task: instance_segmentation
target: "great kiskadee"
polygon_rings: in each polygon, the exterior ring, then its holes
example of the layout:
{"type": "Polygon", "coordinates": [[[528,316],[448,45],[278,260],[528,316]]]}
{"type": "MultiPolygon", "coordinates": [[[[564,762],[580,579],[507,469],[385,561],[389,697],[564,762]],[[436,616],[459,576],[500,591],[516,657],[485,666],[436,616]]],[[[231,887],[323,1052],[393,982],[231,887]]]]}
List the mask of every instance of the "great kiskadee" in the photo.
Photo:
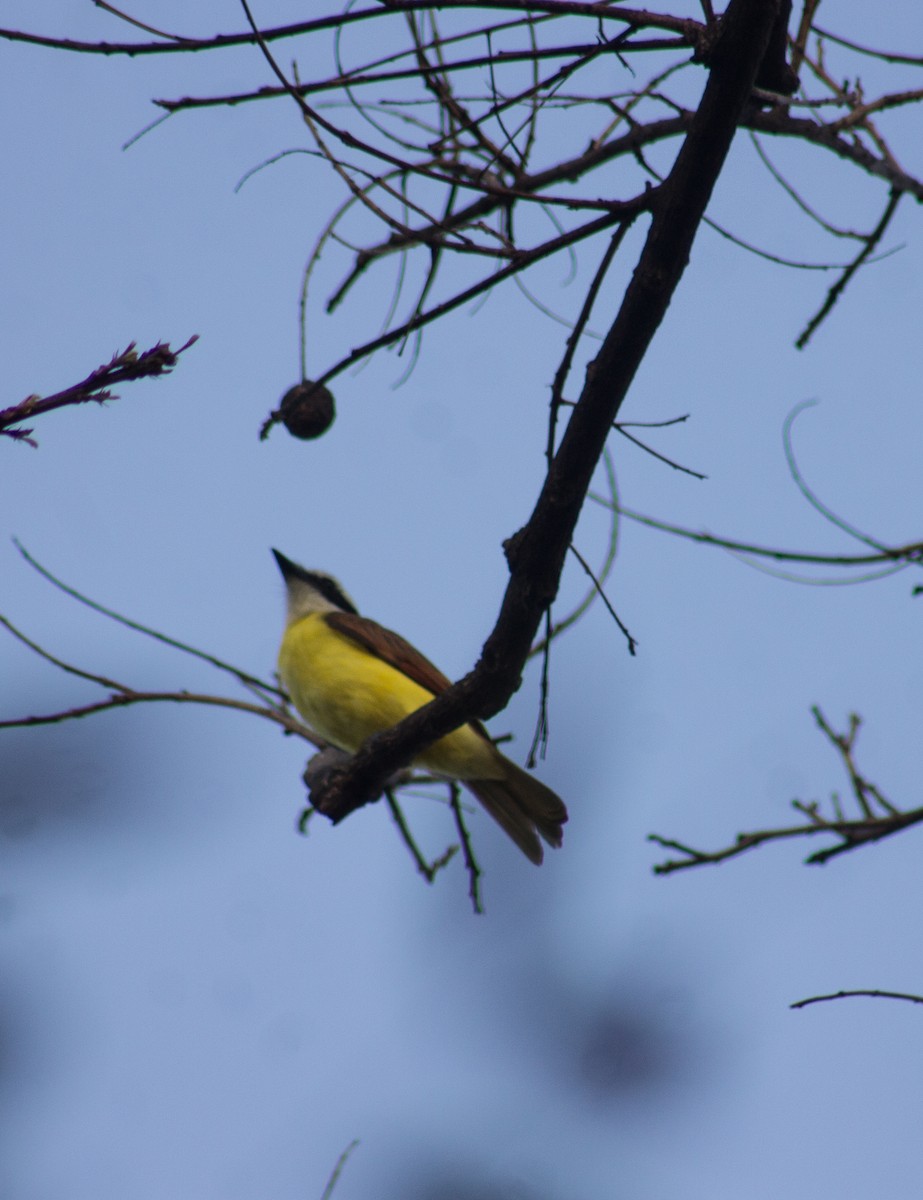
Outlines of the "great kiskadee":
{"type": "MultiPolygon", "coordinates": [[[[287,617],[278,660],[279,675],[297,710],[316,734],[331,745],[354,754],[367,738],[396,724],[450,686],[449,680],[405,639],[360,614],[337,581],[327,574],[305,569],[273,550],[287,589],[287,617]]],[[[560,847],[567,811],[560,797],[497,750],[482,724],[471,722],[440,739],[421,752],[413,765],[439,776],[462,782],[533,863],[540,864],[543,856],[539,835],[551,846],[560,847]]]]}

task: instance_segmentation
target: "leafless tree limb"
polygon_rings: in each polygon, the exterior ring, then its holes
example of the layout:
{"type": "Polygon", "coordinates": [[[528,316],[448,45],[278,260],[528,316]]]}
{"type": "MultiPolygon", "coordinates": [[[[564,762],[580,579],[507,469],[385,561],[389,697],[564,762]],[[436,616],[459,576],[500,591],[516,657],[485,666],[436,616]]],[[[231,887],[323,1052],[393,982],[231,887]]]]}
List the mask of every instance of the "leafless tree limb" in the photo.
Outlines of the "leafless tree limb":
{"type": "Polygon", "coordinates": [[[801,1009],[813,1004],[845,998],[861,997],[894,999],[923,1005],[923,996],[914,994],[873,989],[851,989],[849,990],[842,990],[835,993],[810,997],[790,1004],[790,1009],[801,1009]]]}
{"type": "Polygon", "coordinates": [[[833,31],[814,26],[814,32],[824,39],[857,53],[871,57],[883,62],[916,66],[923,66],[923,55],[908,55],[903,53],[879,50],[864,46],[833,31]]]}
{"type": "Polygon", "coordinates": [[[839,555],[797,551],[751,543],[688,528],[634,511],[620,504],[616,497],[590,492],[589,499],[635,522],[691,541],[724,549],[740,557],[751,566],[753,558],[847,569],[861,572],[837,579],[815,579],[785,574],[784,578],[813,585],[830,583],[855,584],[893,574],[909,566],[923,566],[923,540],[897,546],[889,546],[863,532],[834,512],[811,488],[799,466],[794,450],[792,435],[794,422],[814,401],[796,404],[787,415],[783,425],[783,446],[790,475],[804,498],[825,520],[851,537],[872,549],[870,554],[839,555]],[[869,572],[868,568],[883,567],[881,571],[869,572]]]}
{"type": "Polygon", "coordinates": [[[241,669],[199,649],[140,623],[86,596],[57,577],[34,557],[18,539],[14,538],[13,542],[25,562],[55,588],[83,605],[115,622],[207,663],[230,675],[246,688],[268,698],[273,703],[285,699],[285,694],[281,689],[241,669]]]}
{"type": "Polygon", "coordinates": [[[583,392],[572,413],[529,523],[505,544],[511,576],[498,619],[474,670],[440,697],[404,720],[398,727],[369,739],[338,777],[332,778],[321,795],[312,797],[316,807],[336,822],[378,794],[387,776],[427,744],[473,717],[485,719],[503,708],[519,684],[521,671],[544,613],[556,594],[563,564],[587,490],[620,405],[681,278],[696,231],[746,105],[779,8],[778,3],[732,0],[711,57],[711,71],[699,109],[656,204],[644,249],[617,316],[588,375],[583,392]]]}
{"type": "Polygon", "coordinates": [[[852,278],[874,252],[894,216],[902,196],[900,191],[892,189],[888,202],[877,225],[863,242],[862,247],[852,262],[847,266],[838,279],[829,290],[825,299],[817,313],[813,316],[795,342],[797,349],[803,349],[821,324],[830,313],[852,278]]]}
{"type": "MultiPolygon", "coordinates": [[[[551,17],[583,16],[600,23],[614,22],[634,28],[659,28],[694,42],[704,27],[693,20],[620,7],[608,9],[591,0],[478,0],[475,7],[487,11],[519,11],[546,14],[551,17]]],[[[183,53],[217,50],[255,43],[252,31],[205,38],[193,38],[170,34],[170,39],[146,43],[87,42],[44,36],[7,28],[0,28],[0,38],[67,51],[108,56],[121,55],[131,57],[148,54],[183,53]]],[[[353,24],[381,18],[389,13],[406,13],[427,11],[432,8],[431,0],[387,0],[374,8],[358,9],[261,31],[263,39],[269,42],[341,28],[353,24]]],[[[440,8],[473,8],[469,0],[440,0],[440,8]]]]}
{"type": "MultiPolygon", "coordinates": [[[[581,227],[542,244],[529,251],[521,251],[516,261],[453,296],[448,300],[413,316],[399,326],[386,332],[356,348],[313,382],[324,386],[332,379],[378,350],[401,341],[410,333],[427,325],[489,291],[498,284],[535,262],[555,254],[562,249],[586,239],[623,221],[630,223],[642,208],[640,200],[637,209],[627,215],[606,215],[588,223],[581,227]]],[[[283,415],[278,408],[271,413],[261,428],[260,437],[265,438],[283,415]]]]}
{"type": "Polygon", "coordinates": [[[91,402],[101,403],[118,398],[110,389],[123,383],[145,378],[162,376],[170,373],[176,364],[180,355],[198,340],[198,335],[193,335],[175,353],[167,343],[160,343],[139,354],[134,343],[92,372],[83,380],[57,393],[43,397],[32,395],[15,405],[0,411],[0,434],[36,446],[31,429],[15,428],[23,422],[60,408],[91,402]]]}
{"type": "MultiPolygon", "coordinates": [[[[8,618],[0,613],[0,624],[20,642],[44,660],[65,673],[85,680],[110,690],[110,694],[103,700],[87,705],[77,706],[47,714],[27,716],[0,720],[0,729],[21,728],[60,723],[109,710],[123,708],[137,704],[162,702],[195,704],[233,709],[256,715],[280,725],[287,733],[294,734],[316,745],[318,740],[300,721],[290,715],[281,706],[268,706],[218,695],[190,692],[185,690],[163,691],[142,691],[103,675],[80,668],[52,654],[17,628],[8,618]]],[[[271,690],[271,685],[264,684],[265,691],[271,690]]]]}
{"type": "Polygon", "coordinates": [[[428,883],[432,884],[438,872],[448,864],[459,849],[458,844],[452,844],[436,859],[431,862],[427,861],[415,840],[410,829],[405,816],[398,802],[393,788],[386,788],[384,794],[389,810],[402,839],[410,852],[419,872],[428,883]]]}
{"type": "MultiPolygon", "coordinates": [[[[759,556],[775,560],[846,568],[865,567],[878,564],[893,563],[909,565],[923,561],[923,542],[915,542],[886,549],[878,553],[863,555],[836,555],[813,552],[800,552],[748,543],[700,531],[695,531],[639,513],[620,505],[617,513],[631,520],[690,540],[747,555],[759,556]]],[[[591,493],[590,498],[608,507],[610,503],[603,497],[591,493]]]]}
{"type": "Polygon", "coordinates": [[[823,813],[820,802],[793,800],[792,807],[807,818],[804,823],[739,834],[733,843],[716,851],[704,851],[674,839],[655,834],[649,835],[649,840],[665,849],[678,852],[682,857],[669,859],[653,866],[654,873],[664,875],[692,867],[719,863],[769,842],[818,836],[835,839],[832,844],[814,852],[805,859],[806,864],[821,864],[864,845],[881,840],[923,821],[923,806],[912,809],[900,809],[885,797],[877,786],[865,778],[855,764],[853,752],[861,720],[855,713],[850,716],[848,730],[841,735],[835,732],[817,706],[811,709],[818,726],[836,750],[848,774],[852,796],[859,815],[851,818],[845,815],[837,792],[831,795],[829,813],[823,813]]]}
{"type": "Polygon", "coordinates": [[[320,1200],[331,1200],[335,1188],[350,1156],[355,1149],[362,1143],[357,1139],[353,1139],[341,1154],[328,1180],[320,1200]]]}
{"type": "Polygon", "coordinates": [[[484,911],[480,891],[480,879],[482,872],[474,853],[462,810],[461,789],[457,783],[449,783],[450,793],[450,804],[455,821],[469,882],[469,896],[475,913],[481,915],[484,911]]]}

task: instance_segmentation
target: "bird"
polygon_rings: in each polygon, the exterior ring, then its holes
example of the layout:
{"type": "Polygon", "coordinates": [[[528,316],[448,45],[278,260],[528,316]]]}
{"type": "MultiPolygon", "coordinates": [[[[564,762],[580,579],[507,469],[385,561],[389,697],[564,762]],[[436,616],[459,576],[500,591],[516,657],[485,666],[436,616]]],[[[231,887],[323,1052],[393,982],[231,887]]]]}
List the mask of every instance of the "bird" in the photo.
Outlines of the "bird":
{"type": "MultiPolygon", "coordinates": [[[[451,686],[448,678],[404,638],[361,614],[337,580],[324,572],[306,569],[273,548],[273,554],[286,586],[286,620],[278,657],[278,675],[299,714],[323,741],[352,755],[370,736],[393,726],[451,686]]],[[[560,847],[568,810],[557,794],[500,752],[481,723],[472,721],[424,748],[412,764],[434,775],[463,783],[532,863],[541,864],[544,855],[540,838],[553,847],[560,847]]]]}

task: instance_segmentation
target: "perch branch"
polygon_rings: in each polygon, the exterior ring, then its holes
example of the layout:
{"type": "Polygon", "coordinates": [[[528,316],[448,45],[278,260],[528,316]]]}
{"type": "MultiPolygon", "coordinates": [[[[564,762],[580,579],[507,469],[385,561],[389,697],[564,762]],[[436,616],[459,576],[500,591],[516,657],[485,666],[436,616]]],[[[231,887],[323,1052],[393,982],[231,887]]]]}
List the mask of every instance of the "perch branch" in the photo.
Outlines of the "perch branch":
{"type": "Polygon", "coordinates": [[[395,727],[370,739],[312,800],[334,822],[378,796],[391,771],[410,761],[418,750],[473,717],[486,718],[501,710],[519,685],[522,670],[543,615],[556,594],[563,565],[588,488],[616,415],[682,277],[697,230],[748,100],[780,5],[762,0],[731,0],[711,55],[711,70],[699,108],[656,203],[644,249],[619,311],[595,361],[589,367],[583,392],[571,415],[528,524],[505,543],[510,579],[495,627],[485,643],[478,664],[469,675],[395,727]]]}

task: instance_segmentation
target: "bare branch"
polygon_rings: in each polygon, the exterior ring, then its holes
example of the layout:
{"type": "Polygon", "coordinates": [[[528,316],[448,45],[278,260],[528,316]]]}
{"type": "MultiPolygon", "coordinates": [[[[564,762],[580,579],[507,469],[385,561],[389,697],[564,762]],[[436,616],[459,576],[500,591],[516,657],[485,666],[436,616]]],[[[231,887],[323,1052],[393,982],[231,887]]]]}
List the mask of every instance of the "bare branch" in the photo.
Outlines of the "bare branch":
{"type": "Polygon", "coordinates": [[[783,423],[783,445],[789,471],[798,489],[811,506],[827,521],[853,538],[872,548],[874,553],[857,555],[834,555],[815,552],[798,552],[746,542],[691,529],[647,516],[620,505],[611,495],[607,497],[591,492],[588,498],[608,509],[614,506],[620,515],[638,523],[696,542],[721,548],[741,556],[748,565],[755,566],[750,557],[770,559],[779,562],[788,562],[854,569],[885,565],[885,571],[870,573],[864,572],[854,577],[835,581],[810,579],[795,575],[782,575],[785,579],[812,584],[835,582],[847,584],[858,583],[888,575],[912,565],[923,565],[923,540],[891,548],[862,532],[832,511],[809,486],[797,462],[792,441],[792,430],[797,417],[816,402],[807,400],[794,406],[783,423]]]}
{"type": "Polygon", "coordinates": [[[244,685],[280,699],[285,698],[282,690],[218,658],[133,620],[89,598],[54,575],[35,558],[15,537],[13,543],[25,561],[53,586],[80,603],[116,622],[199,659],[233,676],[244,685]]]}
{"type": "Polygon", "coordinates": [[[855,273],[868,261],[887,229],[895,213],[902,196],[902,192],[893,187],[887,204],[877,225],[867,237],[863,239],[863,246],[855,258],[845,269],[838,280],[833,284],[820,308],[796,340],[796,348],[803,349],[820,325],[829,314],[855,273]]]}
{"type": "MultiPolygon", "coordinates": [[[[739,541],[701,531],[696,531],[651,517],[619,505],[617,510],[620,515],[641,524],[697,542],[749,555],[761,556],[779,561],[797,562],[840,567],[857,567],[889,562],[918,563],[923,559],[923,542],[915,542],[902,546],[885,549],[879,553],[864,555],[830,555],[817,552],[797,552],[739,541]]],[[[591,492],[590,499],[607,507],[611,506],[609,499],[591,492]]]]}
{"type": "Polygon", "coordinates": [[[816,406],[817,400],[808,400],[797,404],[788,414],[783,424],[783,443],[787,464],[791,475],[801,493],[811,506],[828,521],[854,538],[880,553],[886,553],[886,547],[834,513],[811,489],[800,469],[794,452],[792,433],[795,420],[807,409],[816,406]]]}
{"type": "Polygon", "coordinates": [[[413,758],[417,750],[473,717],[486,718],[501,710],[520,683],[521,671],[544,613],[556,594],[564,561],[590,481],[621,403],[661,321],[684,270],[696,231],[752,90],[752,86],[780,6],[765,0],[731,0],[710,58],[711,71],[701,103],[665,186],[660,189],[645,247],[618,314],[587,377],[582,396],[573,411],[528,525],[505,544],[511,577],[497,622],[473,672],[396,727],[370,739],[353,758],[348,767],[313,799],[316,807],[336,821],[376,796],[392,770],[413,758]]]}
{"type": "Polygon", "coordinates": [[[857,53],[869,56],[884,62],[916,66],[923,66],[923,56],[917,55],[909,55],[897,52],[886,51],[870,48],[825,29],[814,25],[814,32],[825,39],[857,53]]]}
{"type": "Polygon", "coordinates": [[[94,0],[96,7],[102,8],[126,23],[162,39],[175,42],[184,42],[183,38],[163,31],[132,17],[105,0],[94,0]]]}
{"type": "Polygon", "coordinates": [[[618,548],[620,511],[618,506],[615,474],[611,456],[607,449],[604,455],[604,464],[610,495],[609,507],[612,513],[608,542],[603,562],[595,577],[598,582],[591,585],[579,603],[564,617],[554,621],[546,629],[545,635],[531,648],[529,659],[539,654],[545,655],[549,642],[554,640],[579,620],[600,594],[599,586],[604,586],[614,565],[618,548]]]}
{"type": "Polygon", "coordinates": [[[423,876],[427,883],[432,884],[438,872],[448,864],[460,847],[456,844],[450,845],[443,854],[432,862],[428,862],[414,839],[402,810],[398,802],[393,788],[386,788],[384,794],[389,810],[402,839],[410,852],[419,872],[423,876]]]}
{"type": "Polygon", "coordinates": [[[852,989],[850,990],[842,990],[835,993],[810,997],[790,1004],[790,1009],[801,1009],[813,1004],[845,998],[861,997],[894,999],[923,1005],[923,996],[913,994],[873,989],[852,989]]]}
{"type": "MultiPolygon", "coordinates": [[[[592,0],[478,0],[475,7],[486,10],[544,13],[551,17],[585,16],[600,24],[614,21],[632,28],[654,28],[674,33],[683,38],[686,44],[693,45],[703,29],[701,24],[693,20],[620,7],[607,9],[592,0]]],[[[212,38],[183,38],[173,34],[174,40],[145,43],[84,42],[71,39],[53,38],[0,27],[0,38],[74,52],[126,56],[216,50],[254,43],[253,32],[219,35],[212,38]]],[[[313,20],[262,30],[263,39],[268,42],[342,27],[371,19],[385,19],[389,13],[407,13],[432,9],[431,0],[387,0],[386,4],[334,14],[313,20]]],[[[470,0],[440,0],[440,7],[462,9],[473,7],[470,0]]]]}
{"type": "Polygon", "coordinates": [[[706,475],[677,462],[653,448],[629,432],[623,423],[615,422],[612,427],[622,436],[653,457],[674,469],[700,480],[708,479],[706,475]]]}
{"type": "MultiPolygon", "coordinates": [[[[631,204],[626,206],[627,214],[620,209],[617,215],[608,214],[550,241],[543,243],[529,251],[521,251],[514,262],[429,310],[416,314],[403,324],[356,348],[316,380],[317,385],[323,385],[356,363],[366,358],[377,350],[401,341],[408,333],[421,328],[488,291],[514,274],[570,245],[577,243],[622,221],[631,221],[649,201],[639,199],[633,212],[631,204]]],[[[264,439],[283,415],[278,409],[269,414],[260,431],[260,438],[264,439]]]]}
{"type": "Polygon", "coordinates": [[[450,791],[450,803],[460,841],[464,861],[469,880],[469,894],[474,912],[479,915],[484,913],[480,892],[480,879],[482,871],[474,855],[470,837],[463,815],[460,786],[452,781],[449,785],[450,791]]]}
{"type": "Polygon", "coordinates": [[[579,603],[563,618],[553,620],[551,605],[545,613],[543,636],[530,651],[529,659],[541,654],[539,705],[535,728],[526,761],[530,768],[535,767],[538,755],[544,757],[549,737],[550,652],[552,643],[581,618],[599,596],[604,596],[603,589],[614,565],[618,550],[619,520],[617,509],[617,487],[613,461],[607,448],[602,458],[612,505],[608,544],[602,566],[595,576],[590,572],[591,585],[579,603]]]}
{"type": "Polygon", "coordinates": [[[859,772],[852,757],[855,741],[861,722],[857,715],[850,715],[848,732],[837,735],[817,706],[811,710],[818,726],[838,753],[848,774],[852,793],[859,815],[851,819],[844,816],[837,793],[833,793],[831,799],[832,815],[824,815],[819,802],[792,800],[792,807],[807,817],[807,821],[801,824],[738,834],[734,842],[716,851],[703,851],[679,841],[652,834],[647,839],[665,849],[677,852],[683,857],[665,860],[652,868],[656,874],[668,874],[682,869],[721,862],[769,842],[821,835],[834,838],[834,843],[812,853],[804,860],[808,864],[821,864],[866,844],[884,839],[923,821],[923,806],[907,810],[900,809],[884,797],[880,790],[859,772]]]}
{"type": "Polygon", "coordinates": [[[845,137],[828,126],[806,118],[793,116],[780,107],[769,111],[752,111],[744,121],[746,127],[755,131],[778,136],[792,137],[827,149],[839,157],[854,164],[869,174],[882,179],[901,192],[906,192],[923,203],[923,182],[907,173],[891,158],[875,153],[860,141],[845,137]]]}
{"type": "MultiPolygon", "coordinates": [[[[534,175],[520,174],[513,185],[504,184],[491,175],[453,176],[451,182],[455,185],[482,193],[479,199],[457,210],[442,222],[441,230],[445,232],[471,227],[483,218],[525,199],[545,206],[559,206],[568,210],[617,212],[626,218],[635,213],[650,210],[655,198],[651,191],[625,201],[579,198],[572,195],[558,196],[544,190],[559,183],[571,181],[616,158],[633,153],[640,147],[676,136],[686,131],[691,120],[691,113],[652,122],[622,136],[589,148],[578,156],[563,161],[534,175]]],[[[353,274],[328,303],[328,311],[336,306],[355,275],[375,260],[414,245],[428,245],[434,232],[426,227],[412,230],[403,238],[393,236],[362,251],[353,274]]],[[[429,177],[445,182],[445,173],[430,173],[429,177]]]]}
{"type": "Polygon", "coordinates": [[[105,711],[145,703],[167,702],[176,703],[189,703],[233,709],[257,715],[281,726],[285,731],[317,745],[317,739],[301,722],[290,716],[279,707],[270,707],[228,697],[190,692],[184,690],[164,692],[141,691],[97,673],[84,670],[53,655],[23,633],[7,618],[0,613],[0,624],[22,643],[46,661],[64,672],[113,690],[106,699],[90,704],[57,711],[53,713],[0,720],[0,729],[21,728],[60,723],[105,711]]]}
{"type": "MultiPolygon", "coordinates": [[[[569,61],[550,78],[535,82],[524,92],[497,102],[484,114],[471,123],[470,130],[526,99],[533,93],[563,82],[583,66],[611,49],[611,42],[564,43],[557,46],[499,51],[445,62],[440,68],[446,75],[525,62],[530,63],[565,58],[569,61]]],[[[314,96],[341,89],[346,90],[427,78],[427,68],[419,66],[384,70],[376,63],[319,80],[297,84],[294,89],[300,97],[314,96]]],[[[284,87],[262,87],[241,92],[156,99],[152,102],[170,115],[184,111],[236,106],[242,104],[281,99],[290,93],[284,87]]],[[[684,37],[618,43],[620,52],[645,52],[687,48],[688,42],[684,37]]],[[[488,35],[494,30],[487,28],[476,32],[488,35]]],[[[470,32],[454,40],[475,36],[470,32]]]]}
{"type": "Polygon", "coordinates": [[[36,445],[31,437],[32,429],[16,429],[11,427],[56,409],[89,402],[101,403],[119,398],[109,389],[122,383],[144,378],[162,376],[171,372],[181,354],[198,340],[198,335],[193,335],[175,353],[167,343],[160,343],[138,354],[135,343],[131,343],[123,352],[117,354],[107,363],[97,368],[82,381],[59,392],[45,397],[31,396],[17,404],[0,411],[0,434],[36,445]]]}
{"type": "Polygon", "coordinates": [[[600,582],[595,575],[587,562],[573,544],[570,549],[592,582],[604,605],[626,639],[630,655],[635,656],[637,651],[637,641],[631,634],[616,612],[606,595],[600,582]]]}
{"type": "Polygon", "coordinates": [[[357,1139],[353,1139],[341,1154],[328,1180],[320,1200],[331,1200],[335,1188],[350,1156],[355,1149],[362,1143],[357,1139]]]}

